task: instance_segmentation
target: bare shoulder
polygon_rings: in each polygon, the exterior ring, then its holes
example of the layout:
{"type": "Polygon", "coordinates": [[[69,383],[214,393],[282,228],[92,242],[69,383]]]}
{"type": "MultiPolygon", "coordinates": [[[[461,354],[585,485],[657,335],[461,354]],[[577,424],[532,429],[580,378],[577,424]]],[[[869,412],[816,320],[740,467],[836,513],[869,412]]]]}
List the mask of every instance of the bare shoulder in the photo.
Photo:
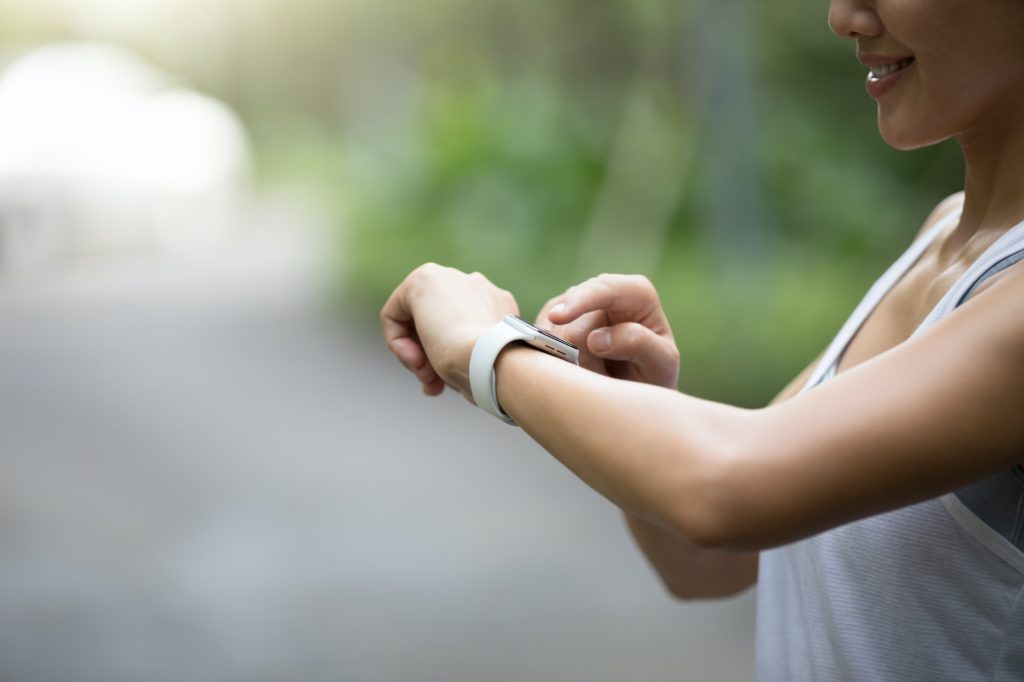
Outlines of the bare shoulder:
{"type": "Polygon", "coordinates": [[[960,191],[946,197],[935,206],[926,219],[915,237],[915,241],[936,224],[948,216],[952,213],[961,209],[964,202],[964,192],[960,191]]]}

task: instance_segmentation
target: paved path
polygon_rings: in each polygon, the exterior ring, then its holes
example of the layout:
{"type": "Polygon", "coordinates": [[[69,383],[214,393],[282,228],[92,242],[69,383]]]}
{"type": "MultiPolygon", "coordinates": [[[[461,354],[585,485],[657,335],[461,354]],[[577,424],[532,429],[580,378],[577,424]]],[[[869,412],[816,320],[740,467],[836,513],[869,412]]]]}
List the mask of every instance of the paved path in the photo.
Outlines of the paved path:
{"type": "Polygon", "coordinates": [[[627,536],[617,512],[524,436],[451,396],[429,401],[383,348],[376,327],[331,313],[320,303],[301,242],[267,235],[201,260],[133,262],[0,282],[0,680],[17,682],[340,681],[433,682],[747,680],[753,676],[753,595],[722,604],[678,604],[667,598],[627,536]]]}

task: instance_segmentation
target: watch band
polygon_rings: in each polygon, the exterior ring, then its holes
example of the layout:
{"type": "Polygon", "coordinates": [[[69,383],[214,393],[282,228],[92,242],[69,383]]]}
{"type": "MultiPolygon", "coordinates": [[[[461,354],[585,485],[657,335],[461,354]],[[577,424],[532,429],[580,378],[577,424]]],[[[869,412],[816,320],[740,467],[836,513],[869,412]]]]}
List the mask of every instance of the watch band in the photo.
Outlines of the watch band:
{"type": "Polygon", "coordinates": [[[508,424],[515,425],[514,420],[501,409],[498,403],[494,368],[494,364],[501,351],[510,343],[532,339],[533,335],[512,326],[503,320],[484,331],[475,344],[471,355],[469,371],[471,390],[474,402],[481,408],[508,424]]]}

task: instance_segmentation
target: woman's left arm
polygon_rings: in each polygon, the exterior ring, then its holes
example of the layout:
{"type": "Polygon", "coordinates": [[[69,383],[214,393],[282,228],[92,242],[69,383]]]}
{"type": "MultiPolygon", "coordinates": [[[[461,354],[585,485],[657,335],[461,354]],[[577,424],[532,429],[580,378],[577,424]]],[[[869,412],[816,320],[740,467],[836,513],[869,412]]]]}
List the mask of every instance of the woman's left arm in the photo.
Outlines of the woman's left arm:
{"type": "MultiPolygon", "coordinates": [[[[786,543],[859,518],[934,497],[1013,464],[1024,451],[1024,313],[1024,271],[1008,275],[924,333],[794,399],[757,410],[745,410],[691,397],[671,390],[597,375],[528,348],[510,347],[496,362],[499,403],[529,434],[584,481],[626,511],[675,532],[704,547],[759,549],[786,543]]],[[[429,287],[416,287],[415,305],[401,306],[403,283],[388,305],[404,311],[410,327],[420,308],[425,325],[418,335],[433,366],[447,368],[448,383],[463,381],[468,355],[466,333],[448,344],[437,331],[438,311],[458,305],[432,296],[429,287]]]]}

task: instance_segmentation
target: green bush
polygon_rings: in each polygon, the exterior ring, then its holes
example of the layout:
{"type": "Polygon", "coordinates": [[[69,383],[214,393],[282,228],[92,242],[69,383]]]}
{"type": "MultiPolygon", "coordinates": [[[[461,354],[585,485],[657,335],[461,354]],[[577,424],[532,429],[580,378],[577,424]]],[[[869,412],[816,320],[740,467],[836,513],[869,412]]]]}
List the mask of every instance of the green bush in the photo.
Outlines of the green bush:
{"type": "Polygon", "coordinates": [[[487,84],[475,89],[435,89],[427,93],[398,150],[351,140],[343,147],[343,180],[338,199],[345,211],[343,255],[348,289],[375,308],[406,273],[422,262],[433,261],[470,271],[480,270],[501,286],[517,292],[523,310],[532,314],[547,297],[570,284],[580,232],[592,207],[602,176],[605,151],[599,124],[576,115],[552,89],[529,81],[512,87],[487,84]]]}

